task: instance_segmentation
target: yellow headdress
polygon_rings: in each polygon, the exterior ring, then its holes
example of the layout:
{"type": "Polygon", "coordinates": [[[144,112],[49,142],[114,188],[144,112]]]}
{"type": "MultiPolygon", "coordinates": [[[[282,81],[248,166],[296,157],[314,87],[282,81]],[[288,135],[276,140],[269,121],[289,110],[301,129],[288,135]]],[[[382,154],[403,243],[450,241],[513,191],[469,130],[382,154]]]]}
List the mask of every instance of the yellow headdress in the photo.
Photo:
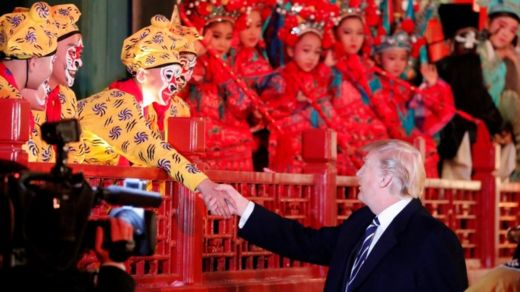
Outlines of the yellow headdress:
{"type": "Polygon", "coordinates": [[[73,4],[65,4],[61,5],[56,5],[51,7],[52,14],[58,28],[58,40],[64,39],[73,34],[79,32],[79,29],[76,23],[77,23],[81,15],[81,13],[77,7],[73,4]]]}
{"type": "Polygon", "coordinates": [[[174,63],[180,64],[178,50],[180,40],[174,37],[169,29],[170,22],[164,15],[154,15],[151,20],[151,25],[142,29],[125,39],[122,50],[121,55],[122,62],[127,68],[130,73],[135,74],[141,68],[147,69],[154,68],[174,63]]]}
{"type": "Polygon", "coordinates": [[[54,53],[57,48],[57,40],[56,25],[53,19],[50,15],[51,11],[50,6],[44,2],[37,2],[32,5],[31,9],[25,12],[17,12],[6,14],[0,17],[0,58],[5,60],[18,59],[29,59],[33,57],[43,57],[54,53]]]}
{"type": "MultiPolygon", "coordinates": [[[[79,29],[76,24],[80,17],[81,13],[77,7],[73,4],[63,4],[61,5],[56,5],[51,7],[51,14],[56,24],[58,41],[67,37],[74,33],[78,33],[79,29]]],[[[28,12],[30,9],[23,7],[16,7],[14,12],[28,12]]]]}
{"type": "Polygon", "coordinates": [[[196,42],[202,39],[196,28],[184,26],[181,25],[180,18],[177,5],[176,5],[172,14],[170,30],[174,36],[179,38],[182,40],[179,44],[178,49],[179,53],[185,52],[189,53],[198,54],[196,47],[196,42]]]}

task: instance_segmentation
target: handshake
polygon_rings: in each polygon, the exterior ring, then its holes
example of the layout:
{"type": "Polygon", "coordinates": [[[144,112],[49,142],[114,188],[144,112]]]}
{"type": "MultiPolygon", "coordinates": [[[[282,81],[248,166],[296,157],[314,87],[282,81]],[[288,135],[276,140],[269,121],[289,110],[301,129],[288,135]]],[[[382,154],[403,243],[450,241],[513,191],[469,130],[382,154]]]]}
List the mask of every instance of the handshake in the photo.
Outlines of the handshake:
{"type": "Polygon", "coordinates": [[[232,186],[224,184],[217,184],[207,178],[196,188],[200,192],[200,196],[203,200],[208,210],[210,210],[213,215],[223,216],[228,218],[232,215],[236,215],[241,216],[245,210],[249,202],[249,200],[244,197],[236,190],[232,186]]]}

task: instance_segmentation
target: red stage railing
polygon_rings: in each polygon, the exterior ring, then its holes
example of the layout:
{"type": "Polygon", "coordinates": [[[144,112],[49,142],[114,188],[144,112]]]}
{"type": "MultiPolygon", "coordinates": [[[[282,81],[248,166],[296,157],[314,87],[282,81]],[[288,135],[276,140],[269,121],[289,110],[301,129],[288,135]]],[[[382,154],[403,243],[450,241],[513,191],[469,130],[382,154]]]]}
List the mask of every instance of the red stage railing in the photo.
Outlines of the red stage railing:
{"type": "MultiPolygon", "coordinates": [[[[209,215],[202,202],[195,193],[174,182],[158,169],[83,165],[73,165],[74,171],[82,171],[93,185],[121,184],[122,180],[129,177],[150,180],[150,189],[164,193],[165,201],[158,210],[158,242],[156,255],[149,257],[134,257],[129,262],[129,269],[138,281],[140,288],[148,291],[169,289],[197,291],[218,290],[234,290],[238,287],[251,290],[264,290],[268,287],[275,290],[297,291],[303,288],[322,290],[326,269],[280,257],[250,244],[236,236],[237,218],[230,219],[209,215]]],[[[423,202],[433,215],[455,231],[461,242],[467,259],[484,268],[489,268],[512,256],[513,246],[505,241],[505,232],[508,227],[520,224],[520,184],[498,184],[494,176],[494,148],[488,135],[487,142],[480,142],[474,148],[475,181],[464,181],[428,180],[423,202]]],[[[215,181],[231,184],[252,200],[282,215],[299,221],[310,226],[335,225],[347,218],[356,209],[363,205],[357,200],[357,183],[355,178],[335,175],[335,133],[329,131],[313,130],[305,134],[303,157],[307,163],[306,174],[292,174],[216,171],[207,171],[208,175],[215,181]]],[[[182,153],[200,163],[204,158],[203,135],[189,135],[202,127],[200,119],[178,119],[170,121],[170,136],[183,138],[183,145],[175,145],[182,153]],[[182,127],[175,123],[184,123],[182,127]]],[[[43,171],[50,169],[50,164],[33,163],[29,165],[32,170],[43,171]]],[[[17,153],[18,142],[2,140],[0,147],[8,145],[17,153]]],[[[102,217],[109,206],[101,206],[93,214],[102,217]]],[[[16,110],[16,105],[7,105],[16,110]]]]}

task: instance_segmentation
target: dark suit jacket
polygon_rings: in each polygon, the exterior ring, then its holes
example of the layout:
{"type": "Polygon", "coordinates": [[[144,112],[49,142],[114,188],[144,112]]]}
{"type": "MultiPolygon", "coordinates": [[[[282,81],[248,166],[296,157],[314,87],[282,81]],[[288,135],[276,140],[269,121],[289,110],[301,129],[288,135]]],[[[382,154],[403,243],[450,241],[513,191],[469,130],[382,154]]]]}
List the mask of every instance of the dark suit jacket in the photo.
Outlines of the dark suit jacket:
{"type": "MultiPolygon", "coordinates": [[[[421,204],[419,200],[414,199],[397,215],[378,241],[366,260],[353,284],[353,291],[462,291],[468,286],[465,262],[462,248],[455,234],[444,225],[432,217],[421,204]]],[[[293,259],[329,266],[329,268],[324,291],[345,291],[346,271],[350,272],[355,255],[366,228],[375,216],[367,206],[355,212],[342,224],[335,227],[325,227],[318,230],[305,227],[295,221],[283,218],[256,204],[253,212],[244,227],[239,230],[239,235],[249,241],[268,250],[293,259]]]]}

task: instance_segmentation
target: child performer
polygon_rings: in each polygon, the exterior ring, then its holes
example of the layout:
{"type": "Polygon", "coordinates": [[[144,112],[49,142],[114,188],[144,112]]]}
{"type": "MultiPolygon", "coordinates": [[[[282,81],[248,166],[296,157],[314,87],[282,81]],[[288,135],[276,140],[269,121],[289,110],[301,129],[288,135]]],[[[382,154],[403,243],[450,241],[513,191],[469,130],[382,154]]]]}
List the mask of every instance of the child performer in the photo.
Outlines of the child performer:
{"type": "Polygon", "coordinates": [[[519,116],[520,112],[520,56],[516,48],[518,39],[518,32],[520,20],[520,1],[516,0],[497,0],[490,3],[488,11],[488,22],[487,29],[490,34],[488,41],[483,42],[478,49],[482,64],[482,71],[484,75],[484,81],[493,100],[505,121],[511,124],[513,137],[515,141],[516,153],[516,167],[510,177],[511,181],[520,181],[520,120],[519,116]]]}
{"type": "MultiPolygon", "coordinates": [[[[281,77],[277,74],[273,74],[273,70],[269,62],[265,49],[265,43],[263,40],[262,31],[273,8],[275,3],[261,2],[251,0],[247,0],[241,9],[241,13],[237,20],[235,27],[235,32],[230,57],[230,64],[236,75],[240,77],[253,92],[259,97],[267,90],[272,93],[279,94],[283,87],[281,77]]],[[[268,166],[268,141],[269,133],[261,119],[261,115],[247,103],[240,102],[245,98],[244,93],[233,79],[225,84],[225,93],[229,101],[234,103],[234,108],[241,109],[237,114],[248,120],[250,126],[254,136],[253,158],[254,166],[255,171],[261,171],[268,166]]]]}
{"type": "Polygon", "coordinates": [[[399,31],[391,36],[382,36],[375,49],[376,61],[386,72],[387,76],[375,76],[371,83],[373,94],[371,103],[374,109],[386,126],[390,137],[404,140],[413,143],[418,137],[423,138],[425,142],[425,166],[428,177],[438,177],[438,165],[439,158],[434,137],[454,115],[454,105],[452,93],[448,84],[438,78],[436,68],[432,65],[422,65],[421,72],[425,80],[421,86],[418,94],[414,94],[408,86],[404,86],[397,81],[403,74],[407,66],[412,48],[409,35],[403,31],[399,31]]]}
{"type": "MultiPolygon", "coordinates": [[[[63,119],[73,119],[77,118],[77,99],[75,94],[70,88],[74,84],[76,73],[82,65],[82,61],[81,57],[83,46],[81,32],[76,24],[81,14],[78,8],[73,4],[53,5],[50,10],[52,17],[56,24],[58,44],[51,76],[42,86],[43,90],[42,94],[47,96],[44,108],[36,109],[32,111],[34,118],[36,127],[33,128],[30,139],[28,142],[29,156],[29,161],[48,162],[54,162],[55,158],[54,150],[51,145],[46,144],[41,138],[40,127],[44,122],[48,122],[57,121],[63,119]]],[[[68,143],[69,161],[76,163],[81,163],[84,158],[84,142],[68,143]]],[[[17,12],[30,11],[26,8],[15,8],[17,12]]],[[[37,91],[33,94],[40,94],[37,91]]]]}
{"type": "MultiPolygon", "coordinates": [[[[334,129],[340,129],[344,126],[330,104],[331,94],[329,87],[332,75],[331,70],[320,61],[323,46],[328,47],[332,42],[331,28],[332,24],[330,15],[333,10],[333,6],[321,1],[301,1],[283,6],[289,9],[284,11],[285,17],[284,27],[279,33],[281,39],[287,47],[288,56],[292,59],[287,65],[279,69],[279,74],[283,78],[285,85],[284,93],[278,96],[264,95],[263,98],[273,110],[273,116],[283,128],[291,136],[292,152],[290,162],[275,161],[275,148],[278,137],[273,134],[270,140],[270,168],[277,171],[292,172],[301,172],[304,166],[301,155],[302,147],[301,134],[304,130],[314,128],[326,128],[328,123],[334,124],[334,129]],[[326,117],[326,122],[317,110],[321,111],[326,117]],[[317,107],[312,107],[311,102],[317,107]]],[[[346,141],[345,136],[349,133],[338,131],[338,140],[346,141]]],[[[349,167],[351,174],[355,173],[355,167],[349,167]]]]}
{"type": "MultiPolygon", "coordinates": [[[[44,2],[37,2],[24,11],[20,9],[12,13],[6,14],[0,17],[0,98],[23,98],[29,101],[34,112],[43,111],[45,107],[46,97],[44,90],[37,91],[43,89],[42,85],[51,75],[57,47],[56,25],[53,19],[50,6],[44,2]]],[[[31,124],[31,133],[32,137],[24,147],[29,156],[29,160],[34,161],[40,158],[44,159],[51,156],[51,147],[47,145],[37,145],[34,141],[34,133],[39,133],[40,122],[33,112],[31,124]]]]}
{"type": "Polygon", "coordinates": [[[232,170],[253,170],[252,155],[252,135],[245,117],[244,110],[250,108],[250,100],[245,96],[236,95],[226,96],[224,84],[230,81],[230,76],[222,68],[219,62],[229,62],[231,45],[235,23],[241,3],[237,1],[221,1],[202,1],[190,2],[185,8],[187,15],[193,23],[202,33],[206,42],[213,51],[217,53],[220,59],[216,59],[208,53],[201,54],[191,82],[186,100],[190,106],[192,115],[207,118],[207,150],[206,161],[211,169],[232,170]],[[236,100],[232,97],[243,97],[236,100]]]}
{"type": "MultiPolygon", "coordinates": [[[[333,68],[333,81],[334,95],[332,101],[334,108],[340,117],[345,121],[347,130],[352,134],[352,138],[349,142],[352,147],[358,149],[371,142],[388,138],[386,127],[373,111],[370,104],[370,90],[368,80],[369,67],[364,56],[370,48],[370,33],[368,26],[374,24],[377,20],[375,5],[371,0],[363,3],[356,1],[341,1],[339,3],[340,12],[334,29],[336,40],[335,56],[336,62],[333,68]]],[[[356,153],[350,157],[357,165],[362,165],[362,157],[356,153]]],[[[342,156],[338,156],[338,172],[343,174],[342,165],[342,156]]]]}
{"type": "Polygon", "coordinates": [[[150,129],[146,118],[148,106],[155,102],[165,106],[169,99],[177,93],[178,87],[176,81],[182,73],[180,58],[176,48],[182,46],[182,39],[176,39],[169,29],[170,21],[162,15],[156,15],[151,19],[151,24],[124,40],[121,56],[123,63],[132,74],[132,78],[121,82],[112,87],[79,102],[78,106],[80,122],[86,137],[85,160],[90,163],[105,164],[117,164],[120,154],[134,164],[161,168],[171,177],[193,191],[197,190],[201,192],[208,208],[218,215],[229,215],[229,210],[224,200],[225,194],[214,190],[215,184],[203,173],[162,139],[159,133],[150,129]]]}

